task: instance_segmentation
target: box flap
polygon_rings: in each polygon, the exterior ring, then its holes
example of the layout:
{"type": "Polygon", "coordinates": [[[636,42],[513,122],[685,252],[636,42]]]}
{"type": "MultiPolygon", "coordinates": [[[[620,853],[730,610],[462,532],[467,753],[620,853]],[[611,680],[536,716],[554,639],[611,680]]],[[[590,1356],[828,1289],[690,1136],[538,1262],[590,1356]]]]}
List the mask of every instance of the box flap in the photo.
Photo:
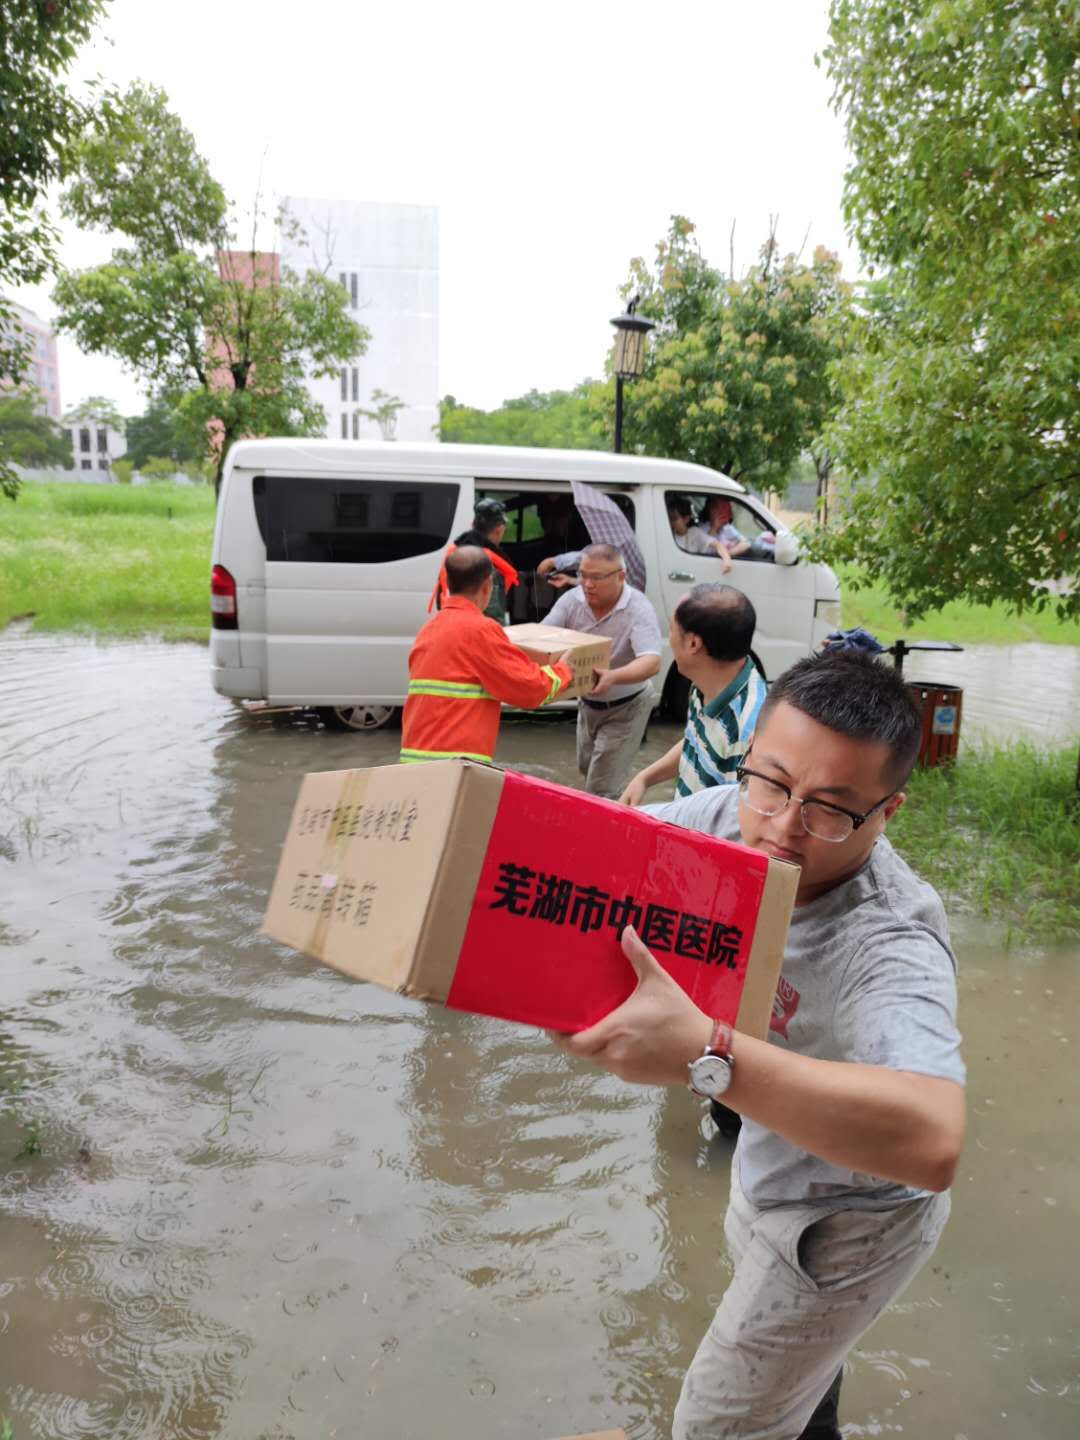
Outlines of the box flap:
{"type": "Polygon", "coordinates": [[[734,1027],[743,1033],[767,1040],[776,989],[782,965],[791,912],[800,876],[799,867],[770,858],[750,952],[746,976],[734,1027]]]}
{"type": "Polygon", "coordinates": [[[351,976],[398,990],[406,985],[431,903],[462,776],[458,762],[434,762],[430,764],[308,774],[304,777],[288,830],[262,931],[351,976]]]}
{"type": "Polygon", "coordinates": [[[427,911],[412,966],[403,992],[416,998],[445,1000],[451,985],[504,782],[504,772],[496,767],[460,760],[444,762],[460,771],[457,799],[446,836],[442,861],[428,900],[427,911]]]}

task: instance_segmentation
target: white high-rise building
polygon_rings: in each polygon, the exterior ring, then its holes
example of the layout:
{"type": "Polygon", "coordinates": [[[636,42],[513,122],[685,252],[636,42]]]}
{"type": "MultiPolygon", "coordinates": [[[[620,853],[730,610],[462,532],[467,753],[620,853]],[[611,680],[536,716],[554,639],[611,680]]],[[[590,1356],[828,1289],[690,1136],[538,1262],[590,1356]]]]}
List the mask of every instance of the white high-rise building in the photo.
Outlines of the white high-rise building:
{"type": "Polygon", "coordinates": [[[349,295],[350,314],[372,334],[366,353],[331,379],[310,379],[310,391],[327,413],[327,438],[399,438],[405,440],[434,440],[438,414],[438,213],[436,207],[288,197],[284,206],[305,232],[300,240],[281,239],[281,264],[300,273],[312,266],[338,279],[349,295]],[[361,414],[387,404],[384,397],[402,402],[402,408],[378,421],[361,414]]]}

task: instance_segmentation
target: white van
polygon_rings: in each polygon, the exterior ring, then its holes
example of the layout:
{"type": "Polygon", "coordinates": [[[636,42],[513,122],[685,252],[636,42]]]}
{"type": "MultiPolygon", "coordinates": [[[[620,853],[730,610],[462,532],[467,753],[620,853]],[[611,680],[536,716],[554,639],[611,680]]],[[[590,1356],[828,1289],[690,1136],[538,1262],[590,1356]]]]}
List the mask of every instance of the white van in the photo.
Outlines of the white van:
{"type": "Polygon", "coordinates": [[[666,643],[661,672],[663,710],[676,717],[685,710],[686,688],[672,662],[666,639],[668,617],[683,593],[696,583],[721,578],[721,560],[680,549],[667,515],[672,499],[688,499],[699,517],[713,494],[730,498],[735,526],[749,540],[767,530],[779,535],[775,561],[737,557],[726,580],[748,594],[757,611],[755,658],[770,679],[814,648],[839,621],[839,587],[830,568],[800,560],[793,536],[736,482],[717,472],[683,462],[607,453],[425,443],[345,442],[304,439],[258,439],[232,446],[221,488],[213,543],[211,663],[214,689],[226,696],[317,707],[329,725],[360,730],[386,725],[405,700],[409,648],[427,613],[446,544],[470,526],[476,499],[495,496],[506,506],[508,524],[502,545],[519,571],[520,583],[510,591],[511,623],[542,620],[558,595],[535,571],[540,559],[586,545],[590,539],[570,499],[570,481],[576,478],[604,491],[620,506],[635,528],[647,567],[647,593],[660,617],[666,643]]]}

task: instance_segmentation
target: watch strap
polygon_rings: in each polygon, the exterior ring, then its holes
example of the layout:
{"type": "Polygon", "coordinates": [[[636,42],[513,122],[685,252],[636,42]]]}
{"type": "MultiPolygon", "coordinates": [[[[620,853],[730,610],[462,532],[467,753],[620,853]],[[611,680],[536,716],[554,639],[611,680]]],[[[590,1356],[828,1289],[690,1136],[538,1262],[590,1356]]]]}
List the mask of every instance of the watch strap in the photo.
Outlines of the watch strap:
{"type": "Polygon", "coordinates": [[[702,1054],[709,1055],[715,1055],[730,1062],[732,1058],[732,1046],[733,1036],[732,1027],[726,1022],[720,1019],[715,1019],[710,1039],[702,1054]]]}

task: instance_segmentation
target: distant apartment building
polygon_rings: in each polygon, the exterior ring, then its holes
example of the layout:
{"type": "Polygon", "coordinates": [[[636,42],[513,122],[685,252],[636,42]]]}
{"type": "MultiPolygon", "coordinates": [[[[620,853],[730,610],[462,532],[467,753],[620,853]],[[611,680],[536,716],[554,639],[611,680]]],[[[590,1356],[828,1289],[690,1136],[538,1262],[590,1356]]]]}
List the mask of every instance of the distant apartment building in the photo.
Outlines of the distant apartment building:
{"type": "MultiPolygon", "coordinates": [[[[61,416],[61,406],[58,357],[55,336],[49,325],[32,311],[8,299],[5,304],[13,311],[15,325],[29,344],[28,362],[22,383],[36,387],[40,394],[39,402],[35,407],[38,413],[59,421],[61,416]]],[[[5,382],[0,377],[0,387],[5,382]]]]}
{"type": "Polygon", "coordinates": [[[71,440],[75,470],[82,472],[92,471],[98,477],[110,473],[114,462],[126,453],[126,441],[123,433],[110,424],[107,417],[87,413],[80,416],[72,415],[64,418],[62,428],[71,440]]]}
{"type": "Polygon", "coordinates": [[[438,417],[438,214],[436,207],[288,197],[284,206],[303,231],[303,237],[282,242],[281,265],[300,273],[313,267],[339,280],[347,293],[349,313],[371,333],[368,351],[329,379],[308,378],[309,391],[327,414],[326,437],[339,439],[386,438],[433,441],[438,417]],[[360,412],[379,409],[375,391],[402,402],[403,408],[382,425],[360,412]]]}

